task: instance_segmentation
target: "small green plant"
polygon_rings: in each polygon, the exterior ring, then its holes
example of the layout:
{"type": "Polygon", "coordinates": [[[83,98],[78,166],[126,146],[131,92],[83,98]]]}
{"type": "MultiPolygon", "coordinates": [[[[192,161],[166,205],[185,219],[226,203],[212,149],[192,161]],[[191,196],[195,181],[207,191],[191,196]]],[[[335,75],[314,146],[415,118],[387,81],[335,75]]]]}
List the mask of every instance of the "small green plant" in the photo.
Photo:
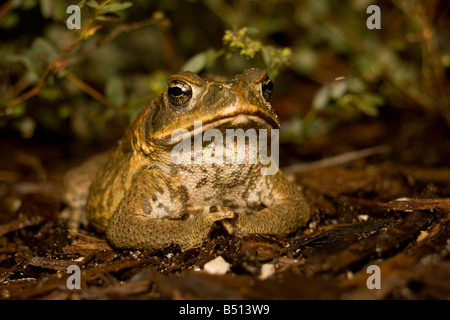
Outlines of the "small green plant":
{"type": "Polygon", "coordinates": [[[81,10],[81,29],[66,28],[67,8],[74,1],[64,0],[8,0],[0,6],[0,129],[14,129],[29,139],[38,127],[59,134],[75,134],[78,138],[101,139],[120,134],[122,127],[149,101],[164,89],[167,76],[180,70],[188,70],[199,73],[230,76],[250,67],[265,67],[276,84],[275,95],[294,96],[298,93],[309,98],[306,105],[293,98],[291,118],[295,118],[296,141],[346,121],[356,121],[362,116],[377,117],[383,108],[397,107],[414,109],[443,117],[450,124],[449,95],[447,91],[450,56],[445,40],[450,34],[444,23],[449,16],[442,1],[398,0],[378,0],[382,17],[381,30],[369,30],[366,26],[366,8],[375,1],[336,2],[331,0],[315,1],[272,1],[259,5],[252,1],[225,0],[207,1],[152,1],[86,0],[75,3],[81,10]]]}

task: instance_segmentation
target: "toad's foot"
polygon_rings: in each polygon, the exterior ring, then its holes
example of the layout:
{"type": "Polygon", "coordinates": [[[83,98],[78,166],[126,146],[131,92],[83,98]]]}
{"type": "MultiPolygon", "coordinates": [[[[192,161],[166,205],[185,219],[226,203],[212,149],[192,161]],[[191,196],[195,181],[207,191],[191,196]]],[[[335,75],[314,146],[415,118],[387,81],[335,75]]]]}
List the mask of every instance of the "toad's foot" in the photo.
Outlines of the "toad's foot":
{"type": "Polygon", "coordinates": [[[214,222],[223,220],[236,218],[236,214],[228,210],[220,210],[216,207],[191,207],[188,218],[182,219],[152,218],[147,215],[139,214],[139,210],[135,210],[131,209],[121,213],[116,212],[106,231],[108,240],[116,247],[127,248],[142,248],[157,249],[171,243],[178,244],[183,251],[189,249],[200,246],[207,238],[214,222]]]}
{"type": "Polygon", "coordinates": [[[274,205],[253,214],[245,215],[239,215],[236,219],[230,220],[224,220],[220,222],[230,234],[241,235],[252,233],[287,235],[295,231],[306,224],[310,217],[310,209],[303,198],[293,200],[280,200],[274,205]]]}

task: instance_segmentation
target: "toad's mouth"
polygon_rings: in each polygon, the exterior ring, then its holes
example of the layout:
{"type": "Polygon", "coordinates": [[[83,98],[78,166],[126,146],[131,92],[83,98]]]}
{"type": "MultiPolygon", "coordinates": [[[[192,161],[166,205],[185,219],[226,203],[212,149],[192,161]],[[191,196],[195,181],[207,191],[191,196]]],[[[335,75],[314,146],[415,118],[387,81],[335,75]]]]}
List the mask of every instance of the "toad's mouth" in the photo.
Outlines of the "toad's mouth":
{"type": "Polygon", "coordinates": [[[226,129],[241,129],[245,130],[250,128],[257,129],[279,129],[279,125],[278,120],[268,117],[263,114],[241,114],[226,116],[222,118],[215,118],[211,121],[204,121],[200,120],[196,121],[191,125],[184,128],[179,128],[169,135],[164,136],[157,139],[160,144],[169,146],[174,145],[185,139],[194,137],[195,136],[201,134],[210,129],[218,129],[224,134],[226,133],[226,129]]]}

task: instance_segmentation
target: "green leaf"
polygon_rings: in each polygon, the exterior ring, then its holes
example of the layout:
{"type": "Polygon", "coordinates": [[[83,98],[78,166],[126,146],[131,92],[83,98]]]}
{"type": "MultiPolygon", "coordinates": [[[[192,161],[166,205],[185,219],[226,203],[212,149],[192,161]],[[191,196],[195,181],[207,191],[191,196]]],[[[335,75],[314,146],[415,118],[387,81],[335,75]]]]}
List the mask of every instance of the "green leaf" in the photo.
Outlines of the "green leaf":
{"type": "Polygon", "coordinates": [[[328,85],[324,85],[317,91],[313,99],[312,104],[312,108],[315,110],[324,110],[328,104],[329,103],[330,95],[330,90],[328,85]]]}
{"type": "Polygon", "coordinates": [[[90,7],[94,9],[97,9],[99,7],[99,3],[98,5],[97,1],[93,0],[91,0],[86,3],[89,7],[90,7]]]}
{"type": "Polygon", "coordinates": [[[368,93],[361,96],[361,103],[357,104],[357,106],[361,111],[370,116],[376,117],[379,113],[379,111],[378,107],[382,105],[383,103],[383,99],[381,96],[373,94],[368,93]]]}
{"type": "Polygon", "coordinates": [[[68,17],[66,12],[67,6],[68,5],[64,2],[66,1],[45,0],[39,0],[42,15],[46,18],[50,18],[57,21],[60,21],[68,17]]]}
{"type": "Polygon", "coordinates": [[[32,51],[36,53],[39,56],[45,55],[47,61],[51,61],[55,59],[58,55],[58,51],[55,48],[51,42],[44,38],[40,37],[34,41],[34,42],[32,46],[32,51]]]}
{"type": "Polygon", "coordinates": [[[119,16],[117,14],[113,13],[105,13],[107,14],[100,15],[95,17],[95,20],[102,21],[111,21],[111,20],[119,18],[119,16]]]}
{"type": "Polygon", "coordinates": [[[81,0],[77,5],[80,9],[83,8],[86,3],[86,0],[81,0]]]}
{"type": "Polygon", "coordinates": [[[125,102],[125,92],[123,83],[119,77],[112,77],[107,80],[105,90],[105,94],[106,96],[111,102],[114,106],[120,106],[124,104],[125,102]]]}
{"type": "Polygon", "coordinates": [[[64,95],[63,94],[60,88],[55,86],[51,87],[52,86],[48,86],[41,89],[41,90],[38,95],[39,95],[40,98],[50,101],[56,101],[62,97],[64,95]]]}
{"type": "Polygon", "coordinates": [[[26,108],[26,106],[24,102],[20,102],[22,103],[16,104],[16,105],[12,107],[12,113],[11,113],[13,117],[18,117],[22,116],[25,112],[26,108]]]}
{"type": "Polygon", "coordinates": [[[211,57],[215,52],[215,50],[213,49],[209,49],[207,50],[199,53],[195,55],[186,62],[181,69],[181,70],[190,71],[194,73],[198,73],[204,69],[207,66],[209,61],[211,57]]]}
{"type": "Polygon", "coordinates": [[[330,88],[330,95],[332,99],[336,100],[340,98],[347,92],[348,86],[347,80],[343,79],[341,80],[337,80],[331,83],[330,88]]]}
{"type": "Polygon", "coordinates": [[[102,13],[109,13],[113,12],[122,11],[132,6],[134,4],[130,2],[119,3],[115,2],[111,3],[110,3],[104,6],[101,10],[102,13]]]}
{"type": "Polygon", "coordinates": [[[292,68],[297,72],[303,75],[310,75],[317,66],[319,62],[318,54],[311,48],[305,47],[306,48],[300,47],[293,52],[292,61],[292,68]]]}
{"type": "Polygon", "coordinates": [[[42,0],[40,3],[41,12],[44,18],[50,18],[52,14],[53,9],[53,5],[52,1],[48,0],[42,0]]]}
{"type": "Polygon", "coordinates": [[[6,29],[10,29],[15,27],[19,22],[20,18],[18,14],[14,12],[7,12],[0,20],[0,28],[6,29]]]}
{"type": "Polygon", "coordinates": [[[27,10],[32,8],[36,6],[37,2],[36,0],[12,0],[11,3],[11,7],[14,8],[20,8],[24,10],[27,10]]]}

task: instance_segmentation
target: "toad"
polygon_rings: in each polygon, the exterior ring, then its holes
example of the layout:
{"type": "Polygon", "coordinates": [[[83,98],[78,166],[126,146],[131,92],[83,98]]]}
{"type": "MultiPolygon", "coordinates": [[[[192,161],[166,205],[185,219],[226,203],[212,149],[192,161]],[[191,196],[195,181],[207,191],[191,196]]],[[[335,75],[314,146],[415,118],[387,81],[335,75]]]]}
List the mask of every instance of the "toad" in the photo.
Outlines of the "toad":
{"type": "MultiPolygon", "coordinates": [[[[221,133],[225,137],[230,129],[241,129],[254,133],[260,138],[264,129],[270,133],[258,142],[270,141],[271,132],[279,129],[279,120],[268,100],[272,94],[273,84],[264,70],[254,68],[245,71],[227,82],[211,81],[186,71],[170,76],[167,81],[167,89],[160,96],[144,107],[129,126],[114,153],[98,156],[95,164],[85,164],[90,170],[90,188],[75,195],[69,187],[68,193],[74,199],[86,203],[86,215],[88,222],[100,232],[104,232],[112,245],[121,248],[161,248],[167,244],[178,244],[182,250],[198,247],[207,239],[214,223],[220,224],[231,234],[243,235],[249,233],[288,235],[306,224],[310,216],[310,208],[297,185],[290,183],[279,169],[263,175],[263,169],[274,165],[265,161],[250,161],[251,150],[255,150],[254,143],[250,136],[244,137],[245,144],[238,145],[237,140],[222,148],[217,148],[228,139],[216,139],[221,133]],[[187,138],[194,142],[184,149],[189,161],[178,161],[174,152],[187,138]],[[198,161],[198,150],[210,152],[216,161],[198,161]],[[214,138],[197,140],[198,135],[205,135],[208,131],[214,133],[214,138]],[[242,156],[243,161],[230,161],[226,156],[231,155],[242,156]],[[184,134],[176,136],[176,131],[184,134]]],[[[68,181],[75,185],[81,171],[70,172],[68,181]]]]}

